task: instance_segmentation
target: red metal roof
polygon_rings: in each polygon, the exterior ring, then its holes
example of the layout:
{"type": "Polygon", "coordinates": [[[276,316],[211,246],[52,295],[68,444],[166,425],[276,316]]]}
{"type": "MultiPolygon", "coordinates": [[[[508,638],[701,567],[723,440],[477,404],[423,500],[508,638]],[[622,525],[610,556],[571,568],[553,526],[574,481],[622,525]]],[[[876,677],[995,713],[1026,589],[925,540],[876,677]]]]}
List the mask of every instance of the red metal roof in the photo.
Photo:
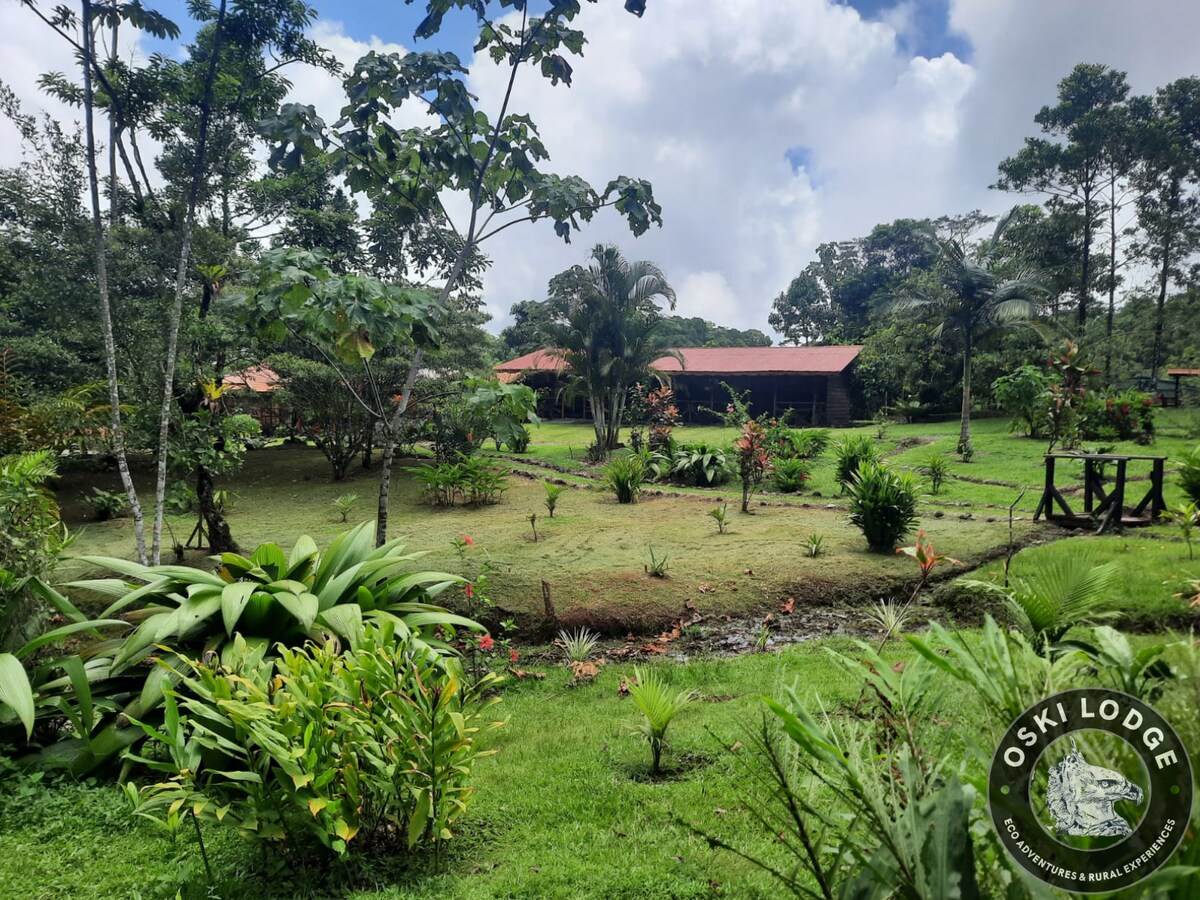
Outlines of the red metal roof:
{"type": "Polygon", "coordinates": [[[278,387],[279,379],[277,373],[265,366],[258,365],[250,367],[244,370],[224,376],[222,380],[222,386],[231,391],[249,391],[257,393],[271,393],[278,387]]]}
{"type": "MultiPolygon", "coordinates": [[[[654,367],[666,373],[685,372],[689,374],[724,375],[753,374],[835,374],[843,371],[856,359],[863,347],[857,345],[831,346],[722,348],[678,348],[685,362],[683,367],[675,357],[665,356],[655,361],[654,367]]],[[[562,359],[553,351],[539,350],[495,366],[499,375],[512,377],[523,371],[549,372],[562,370],[562,359]]]]}

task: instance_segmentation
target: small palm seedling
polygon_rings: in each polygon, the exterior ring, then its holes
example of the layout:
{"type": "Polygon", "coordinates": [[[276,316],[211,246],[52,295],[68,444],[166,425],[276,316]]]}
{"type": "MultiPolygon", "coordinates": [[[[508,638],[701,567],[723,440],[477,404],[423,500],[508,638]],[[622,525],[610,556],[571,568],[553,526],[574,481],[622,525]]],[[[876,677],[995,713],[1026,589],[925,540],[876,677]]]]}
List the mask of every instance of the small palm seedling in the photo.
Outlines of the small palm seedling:
{"type": "Polygon", "coordinates": [[[572,632],[560,630],[557,636],[562,644],[566,664],[583,663],[588,661],[599,640],[599,636],[585,627],[581,627],[572,632]]]}
{"type": "Polygon", "coordinates": [[[949,462],[944,455],[938,452],[932,452],[918,470],[929,482],[931,494],[935,495],[939,494],[943,483],[951,477],[950,466],[949,462]]]}
{"type": "Polygon", "coordinates": [[[544,502],[550,518],[554,518],[557,504],[559,498],[565,490],[565,485],[555,485],[548,481],[543,481],[542,484],[545,490],[546,494],[544,502]]]}
{"type": "Polygon", "coordinates": [[[809,536],[801,546],[806,556],[810,558],[816,558],[823,554],[824,550],[824,538],[821,534],[814,533],[809,536]]]}
{"type": "Polygon", "coordinates": [[[1196,502],[1185,503],[1180,502],[1177,506],[1167,511],[1167,515],[1176,525],[1187,547],[1189,560],[1194,560],[1193,539],[1193,532],[1200,523],[1200,509],[1196,502]]]}
{"type": "Polygon", "coordinates": [[[332,499],[331,504],[340,516],[340,522],[347,522],[349,515],[359,498],[358,493],[347,493],[332,499]]]}
{"type": "Polygon", "coordinates": [[[91,493],[84,501],[92,510],[96,521],[106,521],[117,517],[125,511],[129,504],[128,497],[123,493],[104,490],[94,486],[91,493]]]}
{"type": "Polygon", "coordinates": [[[644,566],[646,573],[653,577],[660,578],[667,578],[668,555],[664,553],[661,557],[657,556],[651,545],[648,548],[650,559],[649,564],[644,566]]]}
{"type": "Polygon", "coordinates": [[[872,609],[866,613],[868,618],[879,627],[883,634],[881,646],[894,636],[902,632],[910,618],[913,597],[904,602],[891,599],[876,601],[872,609]]]}
{"type": "Polygon", "coordinates": [[[727,511],[727,503],[708,511],[708,515],[714,519],[717,525],[719,534],[725,534],[728,522],[727,511]]]}
{"type": "Polygon", "coordinates": [[[536,513],[532,513],[527,517],[532,529],[532,538],[534,543],[538,542],[538,535],[536,525],[538,517],[536,513]]]}
{"type": "Polygon", "coordinates": [[[679,713],[696,700],[696,694],[691,691],[672,692],[669,686],[652,670],[635,669],[635,677],[629,684],[629,693],[643,715],[643,720],[634,727],[636,732],[642,735],[650,745],[652,757],[651,774],[658,775],[661,770],[661,757],[666,745],[666,733],[671,722],[679,713]]]}

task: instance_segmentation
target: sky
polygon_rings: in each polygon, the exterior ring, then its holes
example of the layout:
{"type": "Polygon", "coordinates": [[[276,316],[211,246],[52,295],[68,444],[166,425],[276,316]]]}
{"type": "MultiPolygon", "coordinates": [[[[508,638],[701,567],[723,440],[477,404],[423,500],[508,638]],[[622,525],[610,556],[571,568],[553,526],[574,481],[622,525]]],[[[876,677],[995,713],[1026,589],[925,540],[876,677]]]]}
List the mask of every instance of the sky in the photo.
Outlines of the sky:
{"type": "MultiPolygon", "coordinates": [[[[485,277],[484,298],[498,331],[514,301],[543,298],[549,278],[585,257],[598,242],[617,242],[627,257],[657,261],[677,291],[678,313],[766,331],[771,302],[813,257],[817,244],[864,235],[877,223],[982,209],[997,214],[1025,198],[990,190],[998,162],[1036,131],[1032,116],[1054,98],[1056,84],[1077,62],[1099,62],[1127,71],[1134,92],[1148,92],[1176,78],[1200,73],[1200,4],[1170,0],[850,0],[650,0],[641,20],[623,11],[621,0],[586,3],[577,23],[589,38],[582,59],[574,60],[574,85],[553,87],[529,70],[517,83],[515,108],[531,114],[551,155],[549,171],[581,175],[599,188],[619,174],[648,178],[663,209],[664,226],[636,239],[614,212],[601,213],[566,245],[546,222],[509,229],[484,247],[493,262],[485,277]]],[[[471,63],[470,85],[487,111],[497,108],[506,74],[474,56],[469,16],[452,15],[434,41],[414,42],[412,35],[424,7],[377,0],[314,1],[319,13],[312,35],[348,65],[368,50],[449,49],[471,63]]],[[[30,108],[73,117],[38,93],[37,73],[71,67],[71,56],[17,0],[0,0],[0,76],[30,108]]],[[[291,99],[312,104],[332,122],[343,98],[340,84],[322,73],[295,71],[291,99]]],[[[0,126],[0,165],[12,165],[21,153],[8,126],[0,126]]],[[[175,49],[145,42],[123,48],[128,55],[175,49]]],[[[183,21],[182,1],[150,4],[183,21]]]]}

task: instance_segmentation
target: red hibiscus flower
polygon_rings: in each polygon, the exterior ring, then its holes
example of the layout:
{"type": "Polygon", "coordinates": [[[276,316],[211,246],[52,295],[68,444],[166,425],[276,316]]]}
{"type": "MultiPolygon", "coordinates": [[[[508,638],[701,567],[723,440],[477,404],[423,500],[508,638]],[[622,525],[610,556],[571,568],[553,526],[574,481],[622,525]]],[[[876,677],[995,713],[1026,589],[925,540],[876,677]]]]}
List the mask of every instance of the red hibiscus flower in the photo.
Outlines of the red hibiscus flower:
{"type": "Polygon", "coordinates": [[[490,652],[494,647],[494,639],[488,634],[484,634],[479,640],[479,648],[486,652],[490,652]]]}

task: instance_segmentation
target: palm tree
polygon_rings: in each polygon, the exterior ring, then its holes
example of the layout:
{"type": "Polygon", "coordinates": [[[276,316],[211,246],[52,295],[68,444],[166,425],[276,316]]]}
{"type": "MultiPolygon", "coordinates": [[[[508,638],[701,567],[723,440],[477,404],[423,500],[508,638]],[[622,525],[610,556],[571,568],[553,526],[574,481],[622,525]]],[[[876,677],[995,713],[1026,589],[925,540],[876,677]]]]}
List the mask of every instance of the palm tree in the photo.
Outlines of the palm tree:
{"type": "Polygon", "coordinates": [[[630,387],[654,374],[652,362],[666,355],[682,359],[677,352],[664,348],[658,337],[660,319],[657,302],[661,300],[674,310],[676,296],[659,266],[647,261],[629,262],[614,245],[598,245],[592,250],[590,266],[580,271],[575,294],[568,301],[561,319],[549,327],[546,335],[572,375],[572,388],[587,396],[591,404],[597,447],[608,451],[616,447],[630,387]]]}
{"type": "Polygon", "coordinates": [[[1033,321],[1040,311],[1042,298],[1048,293],[1040,272],[1020,271],[1007,279],[995,266],[993,254],[1012,216],[1011,212],[999,221],[991,239],[970,256],[963,241],[934,239],[940,257],[931,282],[917,287],[911,295],[893,299],[889,305],[892,312],[928,308],[941,320],[933,334],[937,339],[948,331],[958,331],[962,336],[963,350],[961,428],[957,451],[961,453],[970,449],[971,374],[975,345],[987,334],[996,328],[1033,321]]]}

